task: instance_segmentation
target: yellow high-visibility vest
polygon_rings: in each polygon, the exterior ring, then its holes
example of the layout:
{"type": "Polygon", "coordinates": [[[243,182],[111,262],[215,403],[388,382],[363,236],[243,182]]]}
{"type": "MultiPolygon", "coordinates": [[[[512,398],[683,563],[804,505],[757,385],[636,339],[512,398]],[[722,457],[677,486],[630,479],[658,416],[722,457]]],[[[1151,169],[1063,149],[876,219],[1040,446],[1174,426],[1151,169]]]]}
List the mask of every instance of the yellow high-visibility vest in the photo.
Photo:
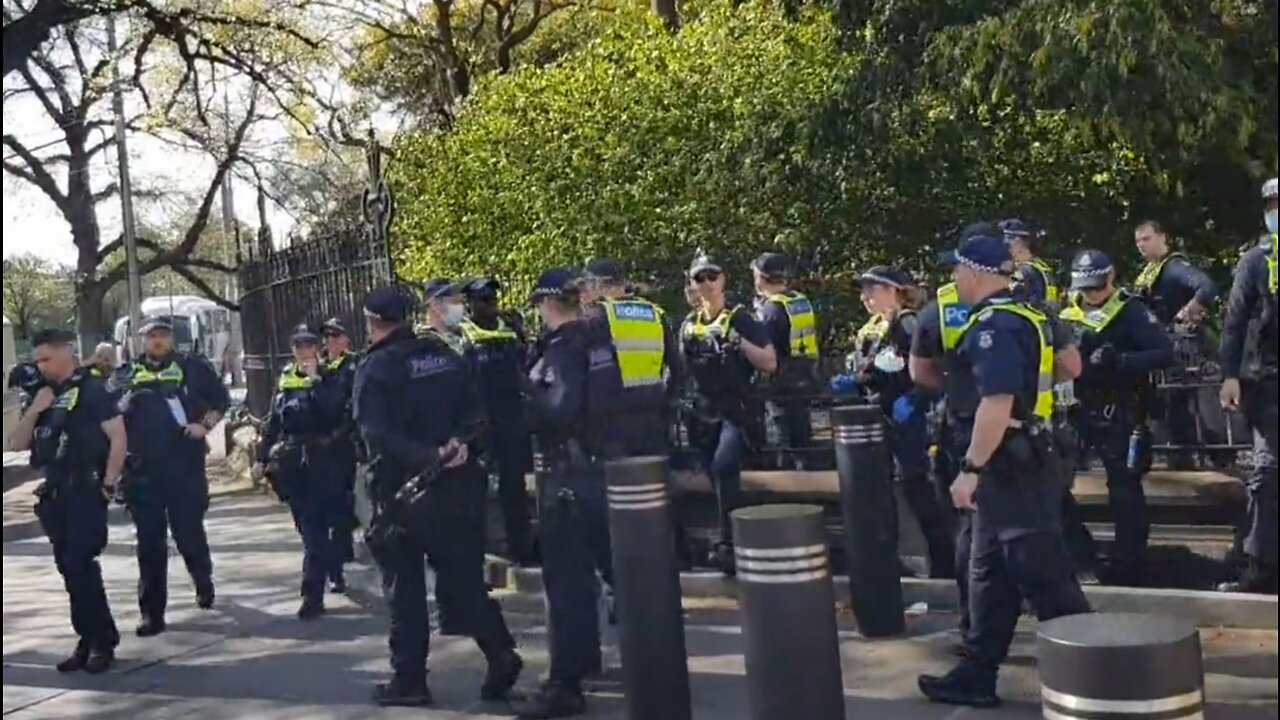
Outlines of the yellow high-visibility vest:
{"type": "Polygon", "coordinates": [[[297,368],[291,364],[285,368],[280,377],[278,383],[278,390],[282,391],[310,389],[315,384],[315,379],[299,372],[297,368]]]}
{"type": "Polygon", "coordinates": [[[1034,258],[1028,263],[1042,273],[1046,294],[1046,301],[1055,305],[1059,302],[1060,296],[1060,291],[1054,279],[1054,268],[1047,263],[1038,258],[1034,258]]]}
{"type": "Polygon", "coordinates": [[[955,283],[950,283],[939,288],[936,294],[941,330],[942,347],[945,352],[951,352],[957,347],[969,320],[969,307],[960,301],[955,283]]]}
{"type": "Polygon", "coordinates": [[[172,360],[166,367],[157,372],[153,371],[141,363],[134,363],[131,368],[130,383],[135,386],[155,383],[171,385],[180,385],[184,379],[182,367],[172,360]]]}
{"type": "Polygon", "coordinates": [[[459,326],[462,334],[469,342],[476,344],[502,342],[518,342],[519,336],[499,317],[497,327],[491,330],[481,327],[468,319],[459,326]]]}
{"type": "Polygon", "coordinates": [[[1060,317],[1064,320],[1094,332],[1101,332],[1116,318],[1123,309],[1128,296],[1117,290],[1101,307],[1085,310],[1079,304],[1080,299],[1077,295],[1070,306],[1062,310],[1060,317]]]}
{"type": "Polygon", "coordinates": [[[819,352],[816,332],[817,328],[816,314],[810,300],[804,294],[793,292],[776,294],[767,298],[768,301],[777,303],[782,306],[788,317],[790,326],[789,347],[791,357],[817,359],[819,352]]]}
{"type": "Polygon", "coordinates": [[[1012,301],[1002,301],[991,304],[977,314],[970,317],[960,333],[961,337],[972,327],[992,312],[1008,312],[1023,318],[1032,323],[1038,334],[1040,345],[1040,353],[1038,365],[1037,392],[1034,413],[1037,418],[1048,420],[1052,416],[1055,402],[1054,398],[1053,381],[1054,356],[1047,316],[1024,304],[1012,301]]]}
{"type": "Polygon", "coordinates": [[[663,384],[664,338],[663,311],[658,306],[640,298],[602,299],[601,305],[605,311],[622,378],[624,388],[655,386],[663,384]]]}
{"type": "Polygon", "coordinates": [[[1166,264],[1171,260],[1175,258],[1183,258],[1182,253],[1173,252],[1168,254],[1163,258],[1155,262],[1148,262],[1139,275],[1134,284],[1134,290],[1141,294],[1144,294],[1150,291],[1154,286],[1160,277],[1166,264]]]}

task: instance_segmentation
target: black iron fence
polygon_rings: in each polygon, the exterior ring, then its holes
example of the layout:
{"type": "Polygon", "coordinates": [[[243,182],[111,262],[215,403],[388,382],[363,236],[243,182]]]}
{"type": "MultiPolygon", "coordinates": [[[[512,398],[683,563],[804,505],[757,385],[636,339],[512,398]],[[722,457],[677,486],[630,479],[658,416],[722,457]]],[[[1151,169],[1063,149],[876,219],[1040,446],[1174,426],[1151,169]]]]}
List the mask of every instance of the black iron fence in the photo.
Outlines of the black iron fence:
{"type": "Polygon", "coordinates": [[[247,386],[246,404],[250,413],[262,418],[268,412],[275,380],[291,357],[289,337],[294,326],[305,322],[317,326],[327,318],[338,317],[350,332],[353,349],[366,345],[361,303],[371,289],[392,283],[392,272],[386,242],[364,228],[355,227],[325,236],[303,240],[279,250],[261,251],[245,260],[239,270],[240,286],[244,289],[240,299],[244,347],[244,367],[247,386]]]}

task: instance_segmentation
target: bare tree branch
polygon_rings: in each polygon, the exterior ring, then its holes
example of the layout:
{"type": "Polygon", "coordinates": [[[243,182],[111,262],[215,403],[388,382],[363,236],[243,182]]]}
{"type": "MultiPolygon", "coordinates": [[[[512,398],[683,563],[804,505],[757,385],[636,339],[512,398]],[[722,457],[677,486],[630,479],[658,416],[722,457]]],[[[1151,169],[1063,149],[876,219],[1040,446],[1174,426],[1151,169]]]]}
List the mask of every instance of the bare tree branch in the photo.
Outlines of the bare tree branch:
{"type": "Polygon", "coordinates": [[[67,197],[47,170],[43,162],[37,157],[23,144],[10,134],[4,134],[2,140],[3,144],[15,153],[26,165],[25,169],[9,161],[4,161],[4,170],[25,181],[37,187],[50,198],[53,202],[61,207],[67,202],[67,197]]]}

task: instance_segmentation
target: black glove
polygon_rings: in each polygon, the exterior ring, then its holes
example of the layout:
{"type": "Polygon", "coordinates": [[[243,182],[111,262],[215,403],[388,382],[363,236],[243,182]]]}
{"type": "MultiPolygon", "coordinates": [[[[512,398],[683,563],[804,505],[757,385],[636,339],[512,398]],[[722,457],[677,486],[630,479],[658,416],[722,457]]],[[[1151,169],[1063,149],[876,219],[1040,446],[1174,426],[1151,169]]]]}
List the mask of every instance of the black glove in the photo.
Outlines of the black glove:
{"type": "Polygon", "coordinates": [[[1100,368],[1112,368],[1116,366],[1119,358],[1119,354],[1111,343],[1106,343],[1093,351],[1089,357],[1089,361],[1092,366],[1100,368]]]}

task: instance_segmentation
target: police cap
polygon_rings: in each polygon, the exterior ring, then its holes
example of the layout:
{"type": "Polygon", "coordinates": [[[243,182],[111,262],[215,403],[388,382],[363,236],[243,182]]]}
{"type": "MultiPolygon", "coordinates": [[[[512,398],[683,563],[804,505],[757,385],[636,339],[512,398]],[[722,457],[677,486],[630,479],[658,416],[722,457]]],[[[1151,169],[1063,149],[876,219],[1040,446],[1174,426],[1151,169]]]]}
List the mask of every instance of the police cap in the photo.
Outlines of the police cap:
{"type": "Polygon", "coordinates": [[[751,269],[766,278],[782,278],[787,276],[791,270],[786,257],[779,253],[766,252],[754,259],[751,264],[751,269]]]}
{"type": "Polygon", "coordinates": [[[599,258],[588,261],[584,270],[583,279],[596,282],[622,282],[625,278],[621,265],[617,260],[606,258],[599,258]]]}
{"type": "Polygon", "coordinates": [[[907,273],[889,266],[876,266],[865,271],[860,275],[857,281],[859,285],[878,284],[900,289],[912,284],[912,279],[907,273]]]}
{"type": "Polygon", "coordinates": [[[425,285],[425,297],[428,302],[448,297],[454,296],[459,294],[459,290],[458,285],[451,280],[446,278],[437,278],[428,281],[425,285]]]}
{"type": "Polygon", "coordinates": [[[705,254],[701,254],[692,261],[689,270],[689,278],[695,278],[699,273],[706,272],[723,273],[722,266],[710,256],[705,254]]]}
{"type": "Polygon", "coordinates": [[[373,290],[367,297],[364,304],[364,312],[367,317],[383,322],[392,323],[403,323],[410,316],[412,307],[409,297],[401,289],[394,287],[384,287],[373,290]]]}
{"type": "Polygon", "coordinates": [[[1109,275],[1113,268],[1112,262],[1105,253],[1097,250],[1084,250],[1075,259],[1072,264],[1070,290],[1100,289],[1106,286],[1109,275]]]}
{"type": "Polygon", "coordinates": [[[960,245],[954,250],[943,253],[941,263],[948,266],[962,265],[978,271],[990,274],[1011,275],[1014,269],[1011,255],[1004,241],[1003,232],[989,223],[977,223],[967,227],[962,231],[960,245]]]}
{"type": "Polygon", "coordinates": [[[461,290],[464,295],[470,298],[494,298],[502,287],[500,282],[493,278],[476,278],[462,285],[461,290]]]}
{"type": "Polygon", "coordinates": [[[318,338],[315,332],[306,323],[302,323],[295,326],[290,336],[291,344],[295,345],[304,344],[313,344],[317,342],[318,338]]]}
{"type": "Polygon", "coordinates": [[[531,292],[528,300],[529,304],[536,304],[544,298],[565,296],[576,291],[576,274],[568,268],[559,267],[547,270],[540,275],[531,292]]]}
{"type": "Polygon", "coordinates": [[[322,323],[321,328],[321,332],[326,335],[350,335],[338,317],[332,317],[322,323]]]}
{"type": "Polygon", "coordinates": [[[138,330],[138,334],[144,336],[156,331],[163,331],[172,332],[173,326],[169,318],[162,316],[150,316],[143,319],[138,330]]]}

